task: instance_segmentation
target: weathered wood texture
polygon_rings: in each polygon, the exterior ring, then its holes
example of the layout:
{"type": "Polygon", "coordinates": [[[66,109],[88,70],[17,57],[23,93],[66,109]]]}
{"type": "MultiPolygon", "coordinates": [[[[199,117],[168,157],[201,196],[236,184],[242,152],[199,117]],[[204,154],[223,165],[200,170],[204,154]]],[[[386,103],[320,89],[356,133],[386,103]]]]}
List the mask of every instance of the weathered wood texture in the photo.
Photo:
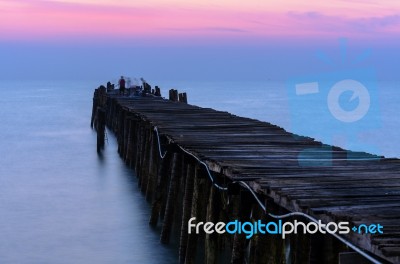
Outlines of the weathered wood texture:
{"type": "MultiPolygon", "coordinates": [[[[196,252],[195,246],[199,238],[187,234],[185,224],[190,216],[198,215],[198,220],[213,219],[218,218],[216,210],[224,205],[211,205],[197,199],[215,201],[220,199],[214,191],[210,191],[210,182],[205,173],[200,173],[195,161],[185,166],[186,172],[179,174],[179,159],[171,148],[181,147],[203,160],[221,181],[225,183],[239,180],[247,182],[262,199],[271,201],[284,210],[302,212],[327,222],[349,221],[352,225],[378,223],[384,226],[384,234],[365,235],[352,232],[345,238],[359,247],[392,263],[400,263],[400,161],[396,159],[387,159],[365,153],[353,152],[336,147],[327,146],[310,138],[297,136],[269,123],[247,118],[239,117],[228,113],[177,102],[176,91],[170,91],[170,100],[165,100],[159,97],[136,97],[130,98],[113,95],[108,95],[106,112],[107,124],[117,135],[120,153],[136,170],[142,190],[152,196],[153,208],[150,223],[157,226],[159,219],[165,219],[161,241],[168,242],[175,213],[173,204],[181,208],[182,221],[175,224],[181,232],[180,257],[181,262],[193,263],[196,252]],[[152,130],[155,126],[159,129],[162,147],[169,152],[164,160],[159,159],[157,139],[151,136],[152,130]],[[178,188],[182,192],[179,197],[184,197],[176,202],[178,188]]],[[[275,260],[283,258],[281,252],[285,246],[281,240],[273,245],[263,237],[256,237],[250,241],[250,252],[256,254],[249,259],[259,259],[265,255],[275,254],[275,260]],[[272,253],[266,254],[254,245],[265,245],[272,253]]],[[[304,251],[292,247],[292,259],[297,259],[299,263],[307,263],[313,256],[313,245],[307,235],[291,239],[295,241],[301,241],[304,251]]],[[[232,263],[238,263],[243,260],[244,241],[242,237],[238,236],[231,240],[233,250],[232,263]]],[[[206,256],[207,262],[215,264],[216,258],[214,248],[227,240],[219,240],[214,236],[207,236],[208,241],[205,246],[208,250],[206,256]]],[[[243,219],[249,219],[249,212],[243,209],[238,216],[243,219]]],[[[242,197],[236,206],[243,208],[244,201],[242,197]]]]}

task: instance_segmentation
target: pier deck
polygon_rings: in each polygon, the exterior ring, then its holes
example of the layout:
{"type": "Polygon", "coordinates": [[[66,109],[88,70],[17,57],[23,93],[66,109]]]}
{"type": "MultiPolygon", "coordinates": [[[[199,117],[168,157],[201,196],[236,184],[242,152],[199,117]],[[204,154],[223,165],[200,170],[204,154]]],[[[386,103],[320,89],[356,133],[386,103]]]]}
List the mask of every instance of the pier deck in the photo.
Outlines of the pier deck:
{"type": "MultiPolygon", "coordinates": [[[[133,131],[134,126],[121,125],[122,120],[138,120],[147,124],[150,129],[157,128],[163,140],[161,146],[165,147],[167,143],[177,145],[205,162],[213,174],[217,175],[220,184],[238,181],[245,181],[264,202],[269,211],[269,200],[290,212],[302,212],[325,222],[349,221],[351,227],[363,224],[382,224],[384,234],[358,234],[352,231],[343,237],[351,243],[381,260],[400,264],[400,161],[396,159],[387,159],[365,153],[352,152],[336,147],[327,146],[307,137],[296,136],[275,125],[248,118],[240,117],[224,112],[163,99],[159,97],[126,97],[108,94],[106,108],[107,122],[117,134],[120,142],[125,140],[125,145],[132,141],[121,129],[133,131]]],[[[125,146],[125,155],[130,152],[129,146],[125,146]]],[[[142,149],[138,148],[143,153],[147,153],[142,149]]]]}

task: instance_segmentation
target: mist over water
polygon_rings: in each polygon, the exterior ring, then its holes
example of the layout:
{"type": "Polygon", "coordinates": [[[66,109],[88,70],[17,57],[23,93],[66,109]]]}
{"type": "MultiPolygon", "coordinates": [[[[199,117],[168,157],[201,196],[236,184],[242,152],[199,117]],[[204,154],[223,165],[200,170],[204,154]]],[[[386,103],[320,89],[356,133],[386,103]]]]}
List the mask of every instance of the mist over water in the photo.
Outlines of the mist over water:
{"type": "Polygon", "coordinates": [[[0,219],[0,263],[154,263],[154,258],[159,263],[173,263],[177,260],[176,251],[159,243],[159,233],[148,226],[150,208],[137,187],[137,182],[133,171],[127,168],[117,154],[115,139],[111,134],[103,156],[99,157],[96,152],[96,134],[90,128],[91,103],[94,83],[27,83],[3,83],[2,86],[10,89],[1,89],[0,96],[2,128],[0,132],[0,219]]]}
{"type": "MultiPolygon", "coordinates": [[[[111,134],[102,157],[96,154],[96,134],[89,128],[93,89],[98,86],[99,82],[1,82],[0,97],[0,118],[2,125],[0,132],[0,232],[0,263],[156,263],[174,263],[177,259],[177,249],[159,244],[159,233],[148,226],[150,207],[137,187],[137,182],[133,171],[127,168],[118,155],[115,139],[111,134]]],[[[169,88],[175,88],[188,93],[189,102],[201,106],[210,107],[240,115],[271,122],[290,130],[290,115],[286,89],[284,83],[270,81],[260,82],[197,82],[157,81],[148,79],[150,85],[159,85],[165,97],[169,88]]],[[[400,127],[400,122],[397,116],[400,109],[397,103],[400,91],[399,83],[382,83],[380,91],[380,100],[382,127],[377,131],[366,135],[368,141],[378,145],[384,155],[400,157],[400,139],[396,132],[400,127]]]]}

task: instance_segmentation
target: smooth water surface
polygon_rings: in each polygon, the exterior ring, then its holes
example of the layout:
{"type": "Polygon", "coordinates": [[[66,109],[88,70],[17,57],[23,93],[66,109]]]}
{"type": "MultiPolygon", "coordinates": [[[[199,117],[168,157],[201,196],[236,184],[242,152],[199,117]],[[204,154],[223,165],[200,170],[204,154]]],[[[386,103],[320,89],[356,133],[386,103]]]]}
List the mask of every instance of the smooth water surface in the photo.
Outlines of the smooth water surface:
{"type": "Polygon", "coordinates": [[[150,208],[137,187],[137,182],[133,172],[127,168],[118,156],[116,142],[111,134],[103,158],[96,154],[96,135],[90,128],[90,119],[93,89],[93,83],[11,83],[2,85],[0,96],[1,111],[0,150],[0,263],[43,263],[175,263],[177,258],[175,250],[159,244],[159,233],[148,226],[150,208]]]}

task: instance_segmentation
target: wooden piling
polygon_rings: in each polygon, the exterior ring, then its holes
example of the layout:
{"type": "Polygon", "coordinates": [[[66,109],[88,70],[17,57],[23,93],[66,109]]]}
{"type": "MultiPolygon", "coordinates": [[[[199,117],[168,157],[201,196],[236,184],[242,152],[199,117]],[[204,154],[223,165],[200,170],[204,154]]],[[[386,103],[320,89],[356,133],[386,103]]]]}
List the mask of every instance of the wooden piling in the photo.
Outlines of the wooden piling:
{"type": "Polygon", "coordinates": [[[161,235],[160,241],[164,244],[168,244],[170,240],[170,236],[173,223],[175,208],[176,204],[176,200],[178,189],[178,185],[180,180],[179,175],[180,177],[181,163],[181,153],[174,153],[173,156],[171,172],[171,176],[170,180],[166,206],[165,210],[164,219],[161,235]]]}
{"type": "Polygon", "coordinates": [[[324,255],[323,249],[324,247],[324,241],[322,235],[323,234],[317,233],[316,234],[312,234],[310,237],[310,258],[309,263],[312,264],[323,263],[324,255]]]}
{"type": "Polygon", "coordinates": [[[302,229],[295,235],[290,235],[291,241],[291,249],[292,247],[291,262],[294,263],[302,264],[306,264],[310,263],[310,239],[311,239],[309,234],[304,234],[302,229]]]}
{"type": "Polygon", "coordinates": [[[169,92],[169,100],[176,102],[179,101],[178,95],[178,91],[175,89],[170,89],[169,92]]]}
{"type": "Polygon", "coordinates": [[[96,88],[93,95],[93,98],[92,112],[91,119],[91,126],[93,129],[94,125],[94,124],[97,112],[98,102],[98,91],[96,88]]]}
{"type": "MultiPolygon", "coordinates": [[[[208,222],[216,223],[219,222],[219,213],[221,209],[221,205],[220,196],[219,190],[215,187],[211,185],[208,200],[206,220],[208,222]]],[[[215,232],[211,234],[206,234],[205,245],[205,263],[210,264],[214,264],[218,263],[219,238],[220,234],[215,232]]]]}
{"type": "Polygon", "coordinates": [[[124,135],[124,129],[126,114],[127,113],[120,108],[118,112],[117,130],[118,131],[117,135],[118,151],[119,154],[122,155],[122,151],[124,147],[123,145],[124,141],[123,139],[124,135]]]}
{"type": "Polygon", "coordinates": [[[140,125],[139,125],[136,137],[137,144],[136,147],[137,156],[135,162],[134,168],[135,168],[136,175],[138,178],[138,185],[140,188],[141,182],[141,162],[144,156],[143,155],[144,149],[143,145],[145,144],[144,139],[145,135],[144,134],[144,125],[143,121],[140,121],[140,125]]]}
{"type": "Polygon", "coordinates": [[[190,218],[192,210],[192,201],[194,189],[194,182],[196,166],[188,163],[185,188],[184,192],[183,205],[182,219],[181,226],[180,238],[179,251],[179,263],[185,263],[188,235],[188,222],[190,218]]]}
{"type": "Polygon", "coordinates": [[[147,124],[144,128],[143,133],[143,142],[142,147],[143,151],[142,155],[140,171],[140,188],[143,193],[146,193],[148,185],[149,169],[150,154],[151,148],[150,146],[151,142],[151,134],[152,134],[150,129],[147,124]]]}
{"type": "Polygon", "coordinates": [[[179,93],[179,102],[186,103],[187,103],[187,94],[185,93],[179,93]]]}
{"type": "Polygon", "coordinates": [[[133,169],[133,165],[136,158],[136,154],[137,154],[135,150],[136,143],[135,140],[136,133],[137,123],[136,117],[132,117],[130,120],[129,125],[129,132],[128,139],[129,145],[127,149],[127,158],[126,156],[128,166],[133,169]]]}
{"type": "Polygon", "coordinates": [[[127,151],[129,136],[129,116],[127,115],[125,115],[125,117],[123,121],[123,132],[120,143],[120,154],[123,160],[127,163],[127,151]]]}
{"type": "MultiPolygon", "coordinates": [[[[263,263],[267,263],[268,257],[270,253],[268,249],[268,240],[270,235],[266,234],[262,234],[258,233],[259,234],[254,235],[251,240],[250,243],[250,251],[249,262],[250,264],[263,263]]],[[[265,213],[262,209],[258,204],[254,204],[253,206],[251,216],[252,214],[252,221],[256,221],[260,220],[264,222],[265,223],[267,219],[265,213]]]]}
{"type": "Polygon", "coordinates": [[[96,128],[97,132],[97,152],[99,152],[104,148],[105,138],[105,112],[103,108],[98,107],[97,110],[96,118],[97,118],[96,128]]]}
{"type": "MultiPolygon", "coordinates": [[[[253,201],[250,196],[250,193],[247,191],[241,191],[239,196],[233,197],[233,207],[235,208],[234,212],[238,215],[234,218],[241,222],[249,222],[250,219],[251,205],[253,201]]],[[[245,257],[246,235],[243,233],[235,233],[233,241],[232,255],[231,262],[233,264],[240,264],[245,262],[245,257]]]]}
{"type": "MultiPolygon", "coordinates": [[[[195,224],[206,220],[207,199],[210,188],[210,182],[205,177],[204,173],[202,169],[196,166],[194,181],[194,188],[192,201],[192,205],[191,218],[195,216],[196,220],[192,222],[195,224]]],[[[186,251],[185,262],[186,264],[190,264],[195,263],[195,260],[198,240],[202,237],[204,237],[204,233],[196,234],[194,230],[191,230],[191,232],[188,236],[186,251]]]]}
{"type": "Polygon", "coordinates": [[[155,86],[155,91],[154,95],[157,96],[161,96],[161,89],[157,86],[155,86]]]}
{"type": "Polygon", "coordinates": [[[149,159],[148,178],[145,197],[146,196],[146,201],[152,201],[153,195],[155,191],[155,183],[157,179],[157,172],[160,158],[158,152],[157,140],[153,130],[150,133],[150,143],[149,141],[150,147],[149,159]]]}
{"type": "Polygon", "coordinates": [[[158,172],[157,180],[156,193],[154,200],[152,204],[151,214],[150,218],[149,223],[152,226],[157,226],[158,221],[160,216],[160,213],[164,196],[165,196],[168,177],[169,167],[170,167],[171,155],[172,154],[168,153],[167,154],[163,160],[162,160],[160,168],[158,172]]]}

